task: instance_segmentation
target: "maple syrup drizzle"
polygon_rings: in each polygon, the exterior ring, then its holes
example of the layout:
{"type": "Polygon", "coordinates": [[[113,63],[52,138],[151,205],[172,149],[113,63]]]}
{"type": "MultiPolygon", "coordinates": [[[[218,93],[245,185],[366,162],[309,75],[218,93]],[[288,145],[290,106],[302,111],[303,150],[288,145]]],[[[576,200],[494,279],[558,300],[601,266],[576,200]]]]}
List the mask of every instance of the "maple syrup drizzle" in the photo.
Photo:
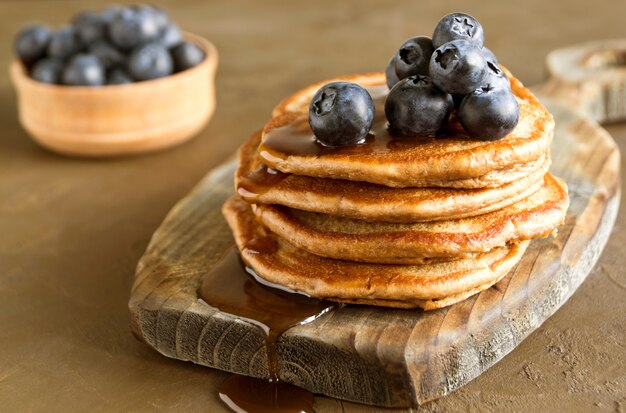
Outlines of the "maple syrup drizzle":
{"type": "Polygon", "coordinates": [[[243,198],[254,202],[254,198],[267,192],[272,187],[279,183],[289,175],[275,170],[263,164],[253,172],[247,176],[242,177],[238,183],[237,188],[237,193],[243,198]]]}
{"type": "Polygon", "coordinates": [[[397,142],[415,144],[402,139],[394,139],[389,130],[384,111],[384,98],[374,101],[376,109],[374,121],[370,132],[363,143],[338,147],[329,147],[322,144],[316,139],[309,125],[308,116],[304,114],[294,119],[285,125],[274,128],[264,135],[259,151],[260,157],[266,161],[272,162],[276,158],[281,161],[286,155],[319,156],[338,154],[342,155],[375,154],[388,153],[397,142]]]}
{"type": "MultiPolygon", "coordinates": [[[[276,346],[279,336],[290,327],[310,322],[335,308],[336,304],[311,298],[305,295],[268,282],[259,277],[250,267],[246,267],[239,255],[237,248],[232,247],[203,279],[198,292],[199,299],[209,306],[247,321],[261,328],[266,333],[266,344],[270,379],[266,380],[236,375],[230,377],[222,383],[219,391],[221,400],[234,411],[252,413],[277,412],[289,413],[302,412],[312,412],[313,395],[305,390],[280,381],[278,377],[279,370],[276,346]]],[[[278,246],[272,236],[262,236],[251,240],[245,247],[248,252],[260,254],[272,254],[278,246]]]]}
{"type": "Polygon", "coordinates": [[[428,145],[444,138],[450,139],[460,138],[467,141],[467,137],[463,138],[461,126],[456,118],[452,117],[437,136],[429,137],[405,137],[393,135],[389,128],[384,111],[384,100],[376,102],[376,113],[372,127],[364,143],[337,147],[328,147],[317,141],[308,123],[308,118],[304,115],[298,117],[283,126],[276,127],[265,134],[259,148],[259,154],[261,159],[269,163],[278,163],[290,155],[307,156],[331,156],[336,155],[340,156],[379,155],[387,154],[391,152],[400,153],[405,149],[409,149],[424,145],[428,145]]]}

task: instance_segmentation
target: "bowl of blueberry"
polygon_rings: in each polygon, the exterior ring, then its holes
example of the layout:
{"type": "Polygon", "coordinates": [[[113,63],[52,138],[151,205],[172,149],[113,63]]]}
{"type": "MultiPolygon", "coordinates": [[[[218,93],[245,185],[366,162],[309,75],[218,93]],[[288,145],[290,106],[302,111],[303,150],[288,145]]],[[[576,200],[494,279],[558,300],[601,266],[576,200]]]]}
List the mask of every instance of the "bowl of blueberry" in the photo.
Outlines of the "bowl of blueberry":
{"type": "Polygon", "coordinates": [[[54,151],[71,155],[94,156],[110,156],[145,152],[173,146],[194,136],[207,124],[215,109],[214,79],[218,60],[217,50],[207,39],[182,31],[163,10],[149,4],[123,7],[110,7],[101,11],[86,11],[75,16],[69,25],[54,29],[42,24],[29,24],[16,35],[14,46],[16,58],[11,64],[10,73],[17,93],[19,118],[22,125],[37,142],[54,151]]]}

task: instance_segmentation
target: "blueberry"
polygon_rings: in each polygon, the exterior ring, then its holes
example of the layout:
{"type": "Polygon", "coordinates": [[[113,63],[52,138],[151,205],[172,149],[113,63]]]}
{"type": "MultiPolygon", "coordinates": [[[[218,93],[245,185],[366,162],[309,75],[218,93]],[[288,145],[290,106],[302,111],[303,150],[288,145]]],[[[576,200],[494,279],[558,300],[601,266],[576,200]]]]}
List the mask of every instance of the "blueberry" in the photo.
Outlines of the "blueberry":
{"type": "Polygon", "coordinates": [[[371,128],[375,113],[375,109],[373,101],[367,90],[357,84],[348,82],[332,82],[321,87],[312,98],[309,108],[309,123],[318,141],[327,146],[340,146],[358,144],[364,141],[371,128]]]}
{"type": "Polygon", "coordinates": [[[498,61],[494,53],[489,49],[485,47],[484,46],[482,50],[486,61],[498,64],[498,61]]]}
{"type": "Polygon", "coordinates": [[[396,74],[400,80],[413,75],[422,75],[427,76],[429,73],[429,65],[430,59],[434,51],[434,48],[430,37],[420,36],[406,40],[399,49],[394,58],[396,74]]]}
{"type": "Polygon", "coordinates": [[[115,68],[110,70],[107,77],[107,85],[116,85],[132,83],[134,81],[129,74],[124,70],[120,68],[115,68]]]}
{"type": "Polygon", "coordinates": [[[176,24],[171,23],[166,26],[164,30],[163,29],[159,38],[159,42],[168,49],[170,49],[177,45],[181,43],[183,39],[181,32],[179,28],[176,24]]]}
{"type": "Polygon", "coordinates": [[[444,91],[453,94],[465,94],[470,93],[480,86],[487,72],[487,64],[480,48],[473,42],[465,40],[454,40],[442,46],[435,50],[430,61],[430,74],[434,84],[444,91]]]}
{"type": "Polygon", "coordinates": [[[440,20],[434,31],[432,41],[435,48],[439,48],[444,44],[454,40],[468,40],[476,42],[481,48],[484,43],[484,33],[481,25],[473,16],[463,13],[453,13],[447,15],[440,20]]]}
{"type": "Polygon", "coordinates": [[[495,63],[487,60],[487,73],[481,85],[483,87],[488,86],[492,88],[498,88],[511,89],[510,81],[507,76],[501,68],[495,63]]]}
{"type": "Polygon", "coordinates": [[[151,41],[157,39],[160,33],[160,29],[158,21],[152,13],[145,9],[136,10],[127,8],[120,11],[113,19],[108,27],[109,38],[117,48],[127,51],[151,41]]]}
{"type": "Polygon", "coordinates": [[[47,54],[51,57],[56,57],[61,59],[65,59],[77,53],[81,50],[82,46],[76,35],[74,28],[70,26],[64,26],[53,33],[47,48],[47,54]]]}
{"type": "Polygon", "coordinates": [[[19,58],[26,66],[30,66],[44,55],[51,37],[51,30],[45,25],[36,24],[27,26],[20,31],[15,39],[14,48],[16,53],[19,58]]]}
{"type": "Polygon", "coordinates": [[[64,70],[62,76],[63,84],[75,86],[99,86],[105,84],[105,70],[103,65],[97,57],[89,54],[78,54],[71,58],[64,70]]]}
{"type": "Polygon", "coordinates": [[[167,13],[162,9],[156,6],[152,5],[141,4],[129,7],[133,10],[140,13],[145,13],[151,15],[160,30],[164,30],[170,22],[170,19],[167,13]]]}
{"type": "Polygon", "coordinates": [[[453,102],[451,96],[437,88],[428,76],[416,75],[399,81],[390,91],[385,103],[385,113],[393,134],[404,136],[433,136],[445,125],[453,108],[453,102]]]}
{"type": "Polygon", "coordinates": [[[169,52],[161,45],[157,43],[149,43],[134,50],[131,54],[128,61],[128,70],[132,77],[137,80],[147,80],[154,79],[166,76],[172,73],[173,69],[173,62],[169,52]]]}
{"type": "Polygon", "coordinates": [[[171,53],[174,63],[174,67],[177,72],[193,67],[197,65],[204,60],[205,56],[204,51],[194,44],[188,42],[184,42],[171,49],[171,53]]]}
{"type": "Polygon", "coordinates": [[[60,83],[60,79],[63,68],[63,60],[56,58],[44,58],[36,62],[33,67],[31,72],[31,76],[33,79],[43,83],[52,84],[56,84],[60,83]]]}
{"type": "Polygon", "coordinates": [[[162,30],[164,30],[170,25],[171,21],[169,15],[162,9],[156,6],[151,6],[156,20],[158,25],[161,29],[162,30]]]}
{"type": "Polygon", "coordinates": [[[103,19],[100,13],[89,11],[78,14],[72,21],[72,23],[78,40],[84,45],[88,45],[96,41],[105,37],[106,31],[106,23],[103,19]]]}
{"type": "Polygon", "coordinates": [[[125,63],[125,55],[118,50],[106,41],[104,40],[99,40],[89,46],[88,50],[90,54],[92,54],[99,58],[107,70],[109,68],[121,66],[125,63]]]}
{"type": "Polygon", "coordinates": [[[458,111],[458,116],[462,125],[468,134],[473,137],[482,140],[497,140],[507,135],[514,129],[518,122],[519,118],[519,107],[516,99],[510,90],[501,88],[482,87],[465,97],[458,111]]]}
{"type": "Polygon", "coordinates": [[[386,82],[389,89],[390,89],[400,80],[397,75],[396,73],[395,66],[395,54],[390,60],[388,64],[385,72],[386,76],[386,82]]]}

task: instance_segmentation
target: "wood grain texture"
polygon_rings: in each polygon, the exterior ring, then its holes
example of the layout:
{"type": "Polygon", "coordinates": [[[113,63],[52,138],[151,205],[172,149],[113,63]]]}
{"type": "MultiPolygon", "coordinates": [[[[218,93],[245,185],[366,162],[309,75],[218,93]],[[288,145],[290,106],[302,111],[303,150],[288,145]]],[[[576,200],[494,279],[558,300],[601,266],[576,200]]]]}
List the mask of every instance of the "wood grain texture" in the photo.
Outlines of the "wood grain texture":
{"type": "MultiPolygon", "coordinates": [[[[348,306],[308,324],[291,328],[278,339],[279,378],[315,392],[342,399],[389,407],[417,405],[448,394],[476,377],[512,350],[566,301],[586,277],[603,249],[616,216],[620,198],[619,179],[620,153],[611,137],[595,123],[558,104],[546,102],[557,123],[553,148],[553,173],[565,179],[569,186],[571,205],[566,221],[556,238],[533,241],[518,266],[498,284],[465,301],[447,308],[430,312],[384,309],[361,306],[348,306]]],[[[202,276],[233,243],[228,227],[220,214],[220,205],[232,192],[233,163],[228,163],[209,174],[192,193],[175,207],[155,234],[138,267],[129,305],[135,334],[164,355],[232,372],[259,377],[268,377],[264,335],[258,327],[213,310],[198,302],[196,292],[202,276]]]]}
{"type": "Polygon", "coordinates": [[[560,99],[580,109],[583,113],[599,122],[613,122],[626,119],[626,39],[616,39],[589,42],[555,50],[548,54],[546,61],[550,79],[539,88],[539,92],[554,99],[560,99]]]}
{"type": "Polygon", "coordinates": [[[81,87],[43,84],[30,78],[21,63],[15,59],[10,66],[10,74],[18,96],[18,109],[20,122],[36,142],[53,151],[68,155],[97,157],[143,153],[176,145],[188,140],[205,127],[215,110],[215,87],[214,80],[218,62],[218,53],[214,45],[206,39],[186,32],[185,38],[202,48],[206,54],[204,61],[192,68],[163,78],[123,85],[92,87],[81,87]]]}

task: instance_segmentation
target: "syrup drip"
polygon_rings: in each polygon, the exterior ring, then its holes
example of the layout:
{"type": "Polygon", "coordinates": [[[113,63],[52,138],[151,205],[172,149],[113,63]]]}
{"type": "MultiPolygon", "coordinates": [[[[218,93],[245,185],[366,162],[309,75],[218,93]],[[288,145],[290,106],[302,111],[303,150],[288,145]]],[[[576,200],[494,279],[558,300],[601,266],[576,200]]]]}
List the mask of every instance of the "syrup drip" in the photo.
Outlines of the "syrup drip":
{"type": "MultiPolygon", "coordinates": [[[[273,237],[269,236],[259,236],[251,239],[245,246],[245,250],[251,253],[256,254],[272,254],[278,249],[278,245],[276,241],[273,237]]],[[[254,278],[258,280],[262,280],[251,269],[249,270],[247,269],[254,278]]]]}
{"type": "Polygon", "coordinates": [[[254,198],[267,192],[272,187],[281,182],[288,174],[283,173],[270,168],[265,165],[261,165],[259,168],[247,176],[241,178],[240,182],[238,182],[237,192],[243,198],[253,201],[254,198]]]}
{"type": "Polygon", "coordinates": [[[402,139],[394,139],[389,130],[384,111],[384,101],[375,103],[376,107],[376,113],[370,132],[362,144],[351,145],[338,147],[328,147],[317,141],[309,125],[307,116],[303,115],[294,119],[286,125],[272,129],[265,135],[259,149],[259,153],[262,159],[271,162],[274,158],[283,159],[285,154],[316,157],[335,154],[348,155],[388,153],[397,142],[416,144],[402,139]]]}
{"type": "MultiPolygon", "coordinates": [[[[231,248],[203,279],[197,294],[200,300],[212,307],[247,321],[261,328],[266,333],[266,343],[270,380],[266,380],[234,375],[227,379],[220,387],[220,397],[233,411],[250,413],[279,412],[287,413],[302,412],[312,412],[313,395],[305,390],[280,381],[278,377],[279,369],[276,351],[276,343],[279,336],[290,327],[310,322],[333,309],[336,304],[315,299],[263,280],[254,271],[243,263],[236,248],[231,248]]],[[[273,253],[277,247],[276,241],[270,235],[252,239],[245,247],[249,252],[261,254],[273,253]]]]}

